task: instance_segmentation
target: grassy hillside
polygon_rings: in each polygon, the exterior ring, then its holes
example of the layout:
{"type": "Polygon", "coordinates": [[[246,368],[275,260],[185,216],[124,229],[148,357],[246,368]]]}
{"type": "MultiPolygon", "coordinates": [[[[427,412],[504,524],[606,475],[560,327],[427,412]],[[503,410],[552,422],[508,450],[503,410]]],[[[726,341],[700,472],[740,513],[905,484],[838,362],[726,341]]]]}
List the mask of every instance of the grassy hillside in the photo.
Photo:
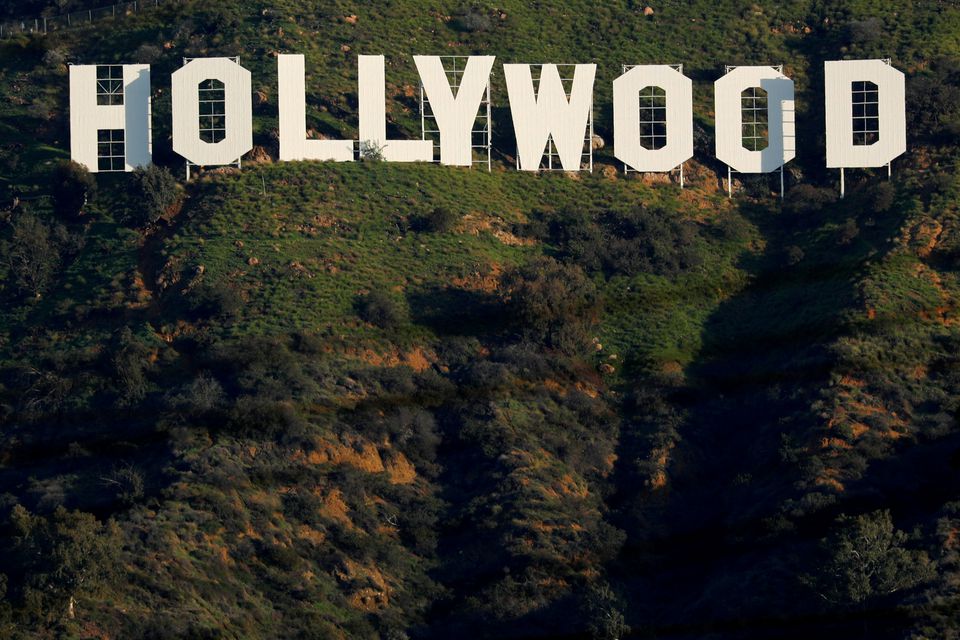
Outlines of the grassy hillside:
{"type": "MultiPolygon", "coordinates": [[[[960,510],[957,346],[958,244],[956,145],[960,135],[960,8],[948,3],[828,2],[756,3],[640,3],[248,3],[177,2],[92,26],[0,41],[0,634],[11,638],[737,638],[947,638],[957,634],[960,510]],[[596,130],[608,145],[596,153],[594,174],[517,173],[502,72],[494,74],[494,167],[491,172],[426,165],[277,163],[275,55],[281,51],[307,55],[308,126],[324,136],[356,136],[356,54],[386,54],[389,130],[400,138],[420,135],[413,54],[495,54],[500,62],[597,62],[596,130]],[[821,62],[844,57],[888,57],[908,75],[909,150],[892,172],[850,171],[844,201],[823,162],[821,62]],[[717,187],[726,170],[712,158],[712,84],[727,64],[781,64],[797,85],[800,156],[787,167],[787,199],[781,204],[766,178],[741,176],[733,200],[717,187]],[[154,174],[86,176],[67,165],[67,63],[150,62],[153,68],[154,174]],[[238,55],[254,76],[256,147],[241,169],[211,170],[184,184],[182,161],[170,150],[169,75],[186,56],[238,55]],[[696,157],[686,165],[686,189],[661,176],[624,175],[611,154],[610,84],[624,63],[681,63],[694,82],[696,157]]],[[[4,9],[26,17],[45,10],[35,1],[4,9]]]]}

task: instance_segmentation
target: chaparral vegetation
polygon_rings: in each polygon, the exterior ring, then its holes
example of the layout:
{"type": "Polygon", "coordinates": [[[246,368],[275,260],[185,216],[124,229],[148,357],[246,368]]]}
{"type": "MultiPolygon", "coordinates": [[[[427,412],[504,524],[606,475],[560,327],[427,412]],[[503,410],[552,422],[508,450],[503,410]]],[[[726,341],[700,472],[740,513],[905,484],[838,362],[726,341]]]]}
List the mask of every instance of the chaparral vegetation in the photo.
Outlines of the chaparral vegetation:
{"type": "MultiPolygon", "coordinates": [[[[5,32],[0,42],[0,637],[18,639],[294,638],[412,640],[459,638],[941,639],[960,636],[960,150],[960,8],[953,2],[814,1],[758,2],[496,2],[169,0],[39,34],[5,32]],[[493,170],[385,163],[277,162],[276,54],[306,54],[308,123],[311,137],[356,138],[356,55],[386,53],[389,134],[411,140],[420,136],[419,93],[410,54],[491,54],[513,62],[596,61],[596,105],[610,105],[610,83],[623,64],[683,62],[694,83],[696,158],[686,163],[683,190],[674,174],[625,174],[610,152],[612,114],[596,110],[593,173],[517,173],[502,72],[493,76],[493,170]],[[890,57],[907,75],[908,150],[891,169],[848,171],[845,199],[823,161],[822,61],[890,57]],[[797,88],[798,153],[785,169],[786,199],[779,200],[779,176],[736,175],[731,199],[713,154],[712,83],[726,64],[782,64],[797,88]],[[68,161],[67,64],[153,64],[154,163],[135,173],[91,173],[68,161]],[[255,147],[239,168],[194,170],[191,182],[170,146],[169,73],[195,56],[238,56],[254,76],[255,147]]],[[[11,0],[0,7],[3,22],[96,8],[103,0],[11,0]]]]}

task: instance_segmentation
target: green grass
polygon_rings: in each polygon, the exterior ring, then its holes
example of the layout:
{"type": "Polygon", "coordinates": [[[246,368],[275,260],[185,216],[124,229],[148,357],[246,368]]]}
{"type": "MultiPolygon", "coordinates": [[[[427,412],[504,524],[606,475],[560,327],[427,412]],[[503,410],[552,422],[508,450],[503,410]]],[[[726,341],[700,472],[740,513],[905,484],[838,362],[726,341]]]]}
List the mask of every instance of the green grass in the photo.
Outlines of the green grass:
{"type": "MultiPolygon", "coordinates": [[[[358,320],[352,308],[357,295],[375,288],[392,291],[407,307],[439,290],[464,288],[463,279],[510,268],[553,248],[509,235],[512,223],[525,221],[524,211],[583,207],[662,205],[677,209],[677,215],[704,218],[708,227],[722,214],[716,210],[692,210],[677,199],[677,189],[671,186],[649,187],[634,179],[611,180],[589,175],[576,180],[556,175],[533,176],[511,172],[466,171],[434,166],[406,166],[379,164],[342,165],[305,163],[254,166],[237,177],[218,177],[201,186],[183,215],[185,221],[164,246],[164,255],[189,279],[201,266],[206,283],[225,283],[243,298],[242,320],[212,330],[232,335],[302,331],[409,344],[435,338],[431,327],[412,323],[387,334],[358,320]],[[403,225],[441,205],[462,216],[457,229],[447,233],[403,231],[403,225]]],[[[616,353],[620,359],[640,354],[687,364],[697,352],[702,324],[714,307],[743,283],[733,263],[746,246],[740,241],[712,241],[703,247],[704,264],[677,278],[650,275],[597,281],[608,303],[598,334],[607,354],[616,353]]],[[[413,319],[421,315],[418,308],[408,308],[413,319]]]]}

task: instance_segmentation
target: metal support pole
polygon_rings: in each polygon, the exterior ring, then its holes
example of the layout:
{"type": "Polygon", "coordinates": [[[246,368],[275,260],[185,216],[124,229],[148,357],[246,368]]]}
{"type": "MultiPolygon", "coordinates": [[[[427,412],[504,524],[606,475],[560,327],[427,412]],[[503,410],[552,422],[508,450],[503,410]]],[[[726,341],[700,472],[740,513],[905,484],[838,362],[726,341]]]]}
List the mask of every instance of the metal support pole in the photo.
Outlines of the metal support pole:
{"type": "Polygon", "coordinates": [[[684,187],[684,171],[683,167],[684,167],[683,163],[681,163],[680,168],[680,188],[683,189],[684,187]]]}
{"type": "Polygon", "coordinates": [[[781,164],[780,171],[780,196],[782,202],[784,199],[784,168],[781,164]]]}
{"type": "Polygon", "coordinates": [[[892,161],[887,163],[888,175],[888,180],[892,180],[892,161]]]}
{"type": "Polygon", "coordinates": [[[589,153],[589,170],[591,174],[593,171],[593,140],[594,132],[593,109],[593,105],[591,101],[590,113],[589,116],[589,134],[588,145],[589,153]]]}
{"type": "Polygon", "coordinates": [[[730,167],[728,165],[728,198],[732,198],[732,171],[730,167]]]}
{"type": "Polygon", "coordinates": [[[420,100],[421,122],[421,134],[422,140],[426,140],[425,123],[425,110],[424,93],[424,89],[422,83],[420,85],[420,100]]]}
{"type": "Polygon", "coordinates": [[[491,100],[491,89],[489,79],[488,80],[486,93],[487,129],[487,158],[488,172],[492,172],[492,123],[491,100]]]}
{"type": "Polygon", "coordinates": [[[842,166],[840,169],[840,198],[843,199],[845,195],[845,180],[844,169],[842,166]]]}

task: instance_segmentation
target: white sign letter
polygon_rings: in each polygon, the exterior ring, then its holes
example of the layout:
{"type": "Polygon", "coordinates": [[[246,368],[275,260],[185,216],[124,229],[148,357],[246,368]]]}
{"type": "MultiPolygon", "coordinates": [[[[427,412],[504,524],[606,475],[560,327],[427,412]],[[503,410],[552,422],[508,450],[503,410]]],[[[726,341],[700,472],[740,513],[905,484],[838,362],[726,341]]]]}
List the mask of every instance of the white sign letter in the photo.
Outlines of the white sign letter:
{"type": "Polygon", "coordinates": [[[636,171],[670,171],[693,156],[692,81],[669,65],[637,65],[613,81],[614,152],[616,157],[636,171]]]}
{"type": "Polygon", "coordinates": [[[526,64],[503,64],[512,118],[515,131],[520,170],[538,171],[548,139],[552,136],[563,169],[570,171],[579,170],[586,136],[586,129],[592,108],[593,86],[596,68],[596,64],[576,64],[570,99],[568,100],[556,64],[544,64],[541,69],[539,86],[535,94],[530,66],[526,64]]]}
{"type": "Polygon", "coordinates": [[[398,162],[433,161],[433,143],[428,140],[387,140],[386,133],[384,56],[360,55],[358,63],[359,89],[359,133],[361,144],[369,142],[382,147],[384,160],[398,162]]]}
{"type": "Polygon", "coordinates": [[[883,166],[906,151],[905,84],[904,74],[881,60],[825,61],[825,100],[826,166],[830,168],[855,167],[859,168],[883,166]]]}
{"type": "Polygon", "coordinates": [[[253,146],[252,133],[252,101],[250,72],[228,57],[194,59],[174,72],[171,77],[173,150],[193,164],[200,165],[221,165],[234,163],[253,146]],[[205,117],[222,118],[223,126],[211,132],[214,143],[201,138],[201,126],[200,85],[214,80],[223,92],[221,100],[217,95],[212,101],[204,100],[205,117]]]}
{"type": "Polygon", "coordinates": [[[70,102],[70,133],[71,159],[85,166],[90,172],[109,171],[131,171],[137,167],[151,163],[152,151],[150,112],[150,65],[71,65],[69,72],[70,102]]]}
{"type": "Polygon", "coordinates": [[[466,66],[460,79],[455,97],[439,56],[413,56],[416,65],[440,133],[440,162],[445,165],[472,166],[472,132],[475,124],[480,103],[489,84],[489,78],[495,56],[472,56],[468,58],[466,66]]]}
{"type": "Polygon", "coordinates": [[[795,157],[795,119],[794,82],[770,66],[744,66],[735,68],[715,82],[716,157],[739,173],[766,173],[774,171],[795,157]],[[746,148],[745,141],[751,142],[752,148],[746,148]]]}
{"type": "Polygon", "coordinates": [[[305,69],[304,56],[299,54],[279,54],[278,59],[279,144],[279,159],[283,161],[304,160],[320,160],[353,161],[354,140],[312,140],[306,138],[305,69]]]}

